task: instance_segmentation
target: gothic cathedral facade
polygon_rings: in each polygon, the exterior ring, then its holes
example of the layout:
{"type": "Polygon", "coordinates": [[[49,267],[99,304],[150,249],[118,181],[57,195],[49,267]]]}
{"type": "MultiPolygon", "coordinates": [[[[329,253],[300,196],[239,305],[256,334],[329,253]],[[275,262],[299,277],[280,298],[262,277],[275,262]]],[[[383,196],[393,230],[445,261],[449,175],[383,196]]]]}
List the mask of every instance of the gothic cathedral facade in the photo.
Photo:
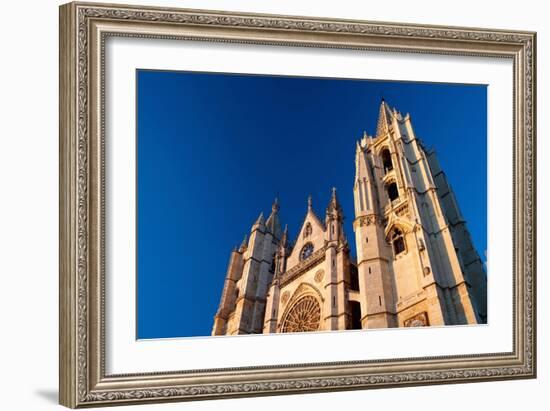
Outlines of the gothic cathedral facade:
{"type": "Polygon", "coordinates": [[[344,215],[334,188],[323,220],[316,215],[309,198],[306,214],[297,238],[291,244],[287,228],[283,230],[279,218],[279,204],[276,200],[266,221],[261,213],[240,247],[232,250],[218,311],[215,316],[212,335],[254,334],[398,327],[455,325],[486,323],[486,273],[482,262],[473,244],[452,190],[434,152],[426,149],[415,135],[409,115],[402,115],[382,100],[375,137],[366,135],[356,144],[355,161],[356,170],[353,186],[355,217],[353,224],[356,247],[356,259],[352,258],[343,226],[344,215]]]}

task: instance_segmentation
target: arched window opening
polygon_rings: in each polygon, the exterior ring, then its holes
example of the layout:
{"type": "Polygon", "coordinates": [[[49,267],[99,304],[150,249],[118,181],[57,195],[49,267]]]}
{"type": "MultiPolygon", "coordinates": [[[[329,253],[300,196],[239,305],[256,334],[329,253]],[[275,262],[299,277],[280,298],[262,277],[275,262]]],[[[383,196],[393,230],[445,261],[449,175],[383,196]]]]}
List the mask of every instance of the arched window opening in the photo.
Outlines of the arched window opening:
{"type": "Polygon", "coordinates": [[[305,227],[304,231],[303,238],[305,238],[309,237],[312,233],[312,227],[310,223],[308,222],[305,227]]]}
{"type": "Polygon", "coordinates": [[[361,322],[361,310],[360,303],[356,301],[349,301],[349,305],[351,317],[350,321],[351,320],[349,325],[350,329],[362,329],[361,322]]]}
{"type": "Polygon", "coordinates": [[[384,149],[381,154],[382,162],[383,164],[384,174],[386,174],[390,171],[393,170],[393,165],[391,157],[391,155],[388,149],[384,149]]]}
{"type": "Polygon", "coordinates": [[[393,232],[391,239],[392,245],[393,245],[394,255],[396,256],[400,254],[405,251],[405,242],[403,234],[400,230],[396,228],[393,232]]]}
{"type": "Polygon", "coordinates": [[[304,260],[308,258],[313,254],[314,248],[312,243],[307,243],[302,249],[300,255],[300,260],[304,260]]]}
{"type": "Polygon", "coordinates": [[[350,270],[350,290],[355,291],[359,291],[359,280],[357,267],[351,265],[350,270]]]}
{"type": "Polygon", "coordinates": [[[389,198],[392,202],[398,198],[399,196],[397,185],[394,181],[387,186],[387,193],[389,198]]]}

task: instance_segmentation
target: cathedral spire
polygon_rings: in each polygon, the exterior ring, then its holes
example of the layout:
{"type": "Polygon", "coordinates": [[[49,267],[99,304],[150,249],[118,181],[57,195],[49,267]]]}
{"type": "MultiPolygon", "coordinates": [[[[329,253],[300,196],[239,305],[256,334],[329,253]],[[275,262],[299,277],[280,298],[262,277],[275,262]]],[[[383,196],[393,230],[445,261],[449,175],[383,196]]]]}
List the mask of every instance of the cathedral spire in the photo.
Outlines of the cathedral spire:
{"type": "Polygon", "coordinates": [[[312,197],[313,196],[309,195],[307,201],[308,211],[311,211],[312,209],[312,197]]]}
{"type": "Polygon", "coordinates": [[[332,211],[336,211],[338,212],[342,210],[339,202],[337,196],[337,191],[335,187],[332,187],[332,192],[331,199],[330,201],[327,209],[327,213],[332,211]]]}
{"type": "Polygon", "coordinates": [[[337,197],[336,193],[337,191],[336,187],[333,186],[332,189],[332,194],[331,201],[337,201],[337,197]]]}
{"type": "Polygon", "coordinates": [[[278,212],[280,208],[279,204],[279,200],[276,196],[272,205],[272,211],[274,212],[278,212]]]}
{"type": "Polygon", "coordinates": [[[278,212],[280,208],[278,198],[276,197],[272,205],[272,211],[270,215],[267,220],[266,225],[267,229],[277,238],[281,238],[281,225],[279,219],[278,212]]]}
{"type": "Polygon", "coordinates": [[[391,110],[390,112],[389,107],[383,98],[382,98],[380,106],[377,126],[376,137],[383,135],[389,130],[389,125],[391,125],[391,121],[392,117],[391,110]]]}
{"type": "Polygon", "coordinates": [[[325,223],[327,228],[326,233],[325,239],[329,241],[336,241],[341,244],[346,244],[345,236],[343,230],[343,211],[338,199],[335,186],[332,189],[332,194],[326,212],[325,223]]]}

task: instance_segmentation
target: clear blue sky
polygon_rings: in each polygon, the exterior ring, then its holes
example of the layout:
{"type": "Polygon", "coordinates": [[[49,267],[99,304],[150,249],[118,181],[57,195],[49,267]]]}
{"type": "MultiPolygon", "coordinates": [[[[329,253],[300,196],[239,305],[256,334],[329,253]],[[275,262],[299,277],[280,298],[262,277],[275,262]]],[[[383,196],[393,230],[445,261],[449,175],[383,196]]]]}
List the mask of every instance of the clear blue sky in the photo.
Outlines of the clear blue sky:
{"type": "Polygon", "coordinates": [[[223,285],[229,256],[233,246],[238,246],[261,211],[268,216],[275,195],[280,197],[282,223],[288,223],[291,239],[297,234],[306,211],[306,198],[311,193],[315,210],[323,218],[333,185],[337,188],[346,218],[345,227],[353,252],[355,248],[352,226],[355,141],[364,133],[374,134],[381,97],[404,114],[410,112],[415,132],[427,146],[435,148],[442,166],[453,189],[482,260],[487,246],[486,86],[285,77],[235,75],[137,70],[137,189],[138,338],[153,338],[209,335],[223,285]]]}

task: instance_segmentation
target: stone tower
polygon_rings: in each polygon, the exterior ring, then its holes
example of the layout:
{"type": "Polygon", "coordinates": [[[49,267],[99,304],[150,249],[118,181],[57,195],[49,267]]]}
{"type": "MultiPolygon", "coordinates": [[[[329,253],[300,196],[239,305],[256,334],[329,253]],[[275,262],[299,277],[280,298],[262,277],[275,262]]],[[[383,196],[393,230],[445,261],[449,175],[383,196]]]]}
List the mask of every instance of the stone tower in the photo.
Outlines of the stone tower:
{"type": "Polygon", "coordinates": [[[277,198],[272,207],[272,211],[267,221],[260,215],[239,248],[232,251],[229,262],[219,308],[215,316],[212,335],[223,335],[261,333],[263,328],[267,290],[272,281],[274,269],[274,259],[282,234],[281,226],[278,215],[279,207],[277,198]]]}
{"type": "Polygon", "coordinates": [[[376,136],[364,136],[356,145],[356,174],[354,184],[355,219],[353,224],[357,249],[357,264],[361,294],[362,328],[374,328],[419,325],[471,324],[486,322],[486,277],[482,263],[472,243],[453,193],[433,151],[427,151],[415,135],[409,115],[404,116],[381,101],[376,136]]]}
{"type": "Polygon", "coordinates": [[[276,200],[266,222],[261,214],[243,244],[232,252],[219,308],[214,320],[213,335],[312,331],[486,323],[486,276],[483,265],[475,249],[451,188],[437,160],[435,152],[426,150],[415,135],[409,115],[402,115],[382,100],[375,137],[366,135],[356,143],[355,162],[356,170],[353,186],[355,217],[353,223],[358,261],[352,261],[343,227],[344,215],[334,187],[323,220],[318,217],[309,198],[305,217],[294,244],[289,241],[287,228],[282,232],[278,216],[279,206],[276,200]]]}

